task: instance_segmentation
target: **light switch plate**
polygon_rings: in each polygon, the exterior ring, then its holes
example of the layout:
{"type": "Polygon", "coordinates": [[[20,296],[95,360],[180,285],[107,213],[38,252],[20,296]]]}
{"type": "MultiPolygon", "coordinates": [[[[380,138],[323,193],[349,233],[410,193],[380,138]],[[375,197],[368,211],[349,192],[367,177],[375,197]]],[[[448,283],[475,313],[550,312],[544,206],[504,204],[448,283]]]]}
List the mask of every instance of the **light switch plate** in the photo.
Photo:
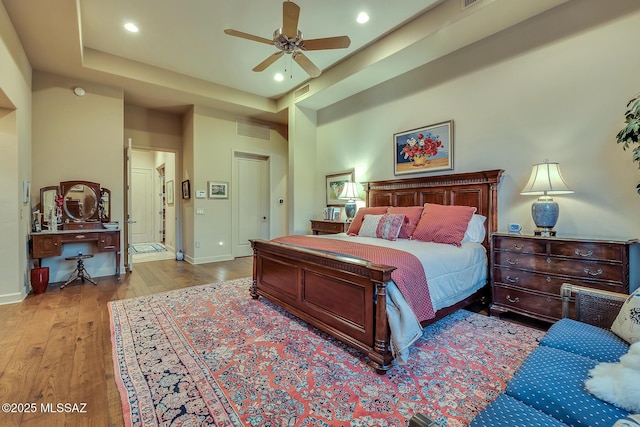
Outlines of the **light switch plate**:
{"type": "Polygon", "coordinates": [[[204,190],[196,190],[195,197],[198,198],[206,198],[206,191],[204,190]]]}

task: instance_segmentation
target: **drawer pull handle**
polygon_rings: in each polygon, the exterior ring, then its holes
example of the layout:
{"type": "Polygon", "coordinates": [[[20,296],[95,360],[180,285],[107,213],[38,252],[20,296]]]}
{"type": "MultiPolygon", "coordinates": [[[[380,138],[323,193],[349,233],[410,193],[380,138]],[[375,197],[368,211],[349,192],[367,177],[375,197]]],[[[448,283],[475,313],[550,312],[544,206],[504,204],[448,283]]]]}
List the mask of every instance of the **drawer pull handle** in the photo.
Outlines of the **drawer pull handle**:
{"type": "Polygon", "coordinates": [[[509,258],[508,257],[507,262],[508,264],[512,265],[516,265],[520,262],[519,261],[518,259],[514,260],[513,260],[509,258]]]}
{"type": "Polygon", "coordinates": [[[583,252],[579,249],[576,249],[575,252],[576,255],[584,257],[588,257],[593,255],[593,251],[591,250],[586,251],[588,252],[583,252]]]}
{"type": "Polygon", "coordinates": [[[518,283],[519,281],[519,277],[513,278],[510,277],[512,276],[506,276],[506,281],[512,283],[518,283]]]}
{"type": "Polygon", "coordinates": [[[507,301],[511,302],[512,303],[518,303],[519,301],[519,297],[513,298],[509,297],[511,296],[509,295],[506,296],[507,301]]]}
{"type": "Polygon", "coordinates": [[[547,257],[546,262],[549,264],[551,264],[552,261],[550,257],[547,257]]]}
{"type": "Polygon", "coordinates": [[[546,279],[547,283],[550,283],[552,280],[550,276],[547,276],[546,279]]]}
{"type": "Polygon", "coordinates": [[[513,245],[514,249],[519,250],[520,250],[524,249],[525,245],[523,244],[519,244],[521,245],[514,243],[513,245]]]}
{"type": "Polygon", "coordinates": [[[85,237],[85,235],[76,235],[75,238],[78,239],[84,239],[85,237]]]}
{"type": "Polygon", "coordinates": [[[597,276],[603,274],[603,270],[599,268],[597,271],[593,272],[592,273],[588,267],[586,268],[584,268],[584,272],[592,276],[597,276]]]}

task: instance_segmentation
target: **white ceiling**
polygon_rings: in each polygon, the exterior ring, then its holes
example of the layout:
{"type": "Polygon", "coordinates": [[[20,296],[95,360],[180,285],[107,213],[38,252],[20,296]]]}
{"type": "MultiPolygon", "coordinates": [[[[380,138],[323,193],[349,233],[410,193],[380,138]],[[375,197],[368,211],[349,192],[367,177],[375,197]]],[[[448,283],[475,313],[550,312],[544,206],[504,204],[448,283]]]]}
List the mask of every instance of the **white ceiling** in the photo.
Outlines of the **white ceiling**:
{"type": "MultiPolygon", "coordinates": [[[[282,26],[282,2],[278,0],[138,0],[80,0],[83,46],[90,48],[269,98],[280,96],[307,80],[308,76],[289,56],[283,57],[263,72],[252,72],[252,68],[278,50],[273,46],[225,35],[222,30],[229,28],[271,39],[274,30],[282,26]],[[123,25],[128,21],[136,23],[141,31],[135,34],[125,31],[123,25]],[[276,72],[286,73],[287,78],[278,84],[273,77],[276,72]]],[[[348,35],[351,40],[350,48],[307,52],[307,56],[322,70],[341,60],[441,0],[419,0],[405,1],[405,7],[389,7],[388,0],[296,0],[301,9],[298,27],[306,39],[348,35]],[[366,25],[356,23],[356,15],[362,11],[368,12],[371,18],[366,25]]]]}
{"type": "Polygon", "coordinates": [[[318,109],[447,54],[561,4],[569,0],[481,0],[463,11],[462,0],[403,0],[393,3],[383,0],[295,0],[301,9],[299,27],[306,39],[348,35],[352,45],[346,49],[305,52],[324,73],[313,81],[287,54],[261,73],[252,72],[252,68],[277,50],[268,45],[227,35],[222,30],[229,28],[270,39],[274,30],[282,25],[282,1],[275,0],[2,0],[33,68],[82,80],[123,88],[126,102],[150,108],[183,111],[191,104],[278,122],[287,122],[286,106],[292,91],[309,81],[310,90],[305,99],[308,107],[318,109]],[[366,25],[357,24],[356,17],[363,10],[372,17],[366,25]],[[140,29],[139,33],[128,33],[122,26],[127,22],[134,22],[140,29]],[[278,71],[286,75],[284,81],[276,82],[272,77],[278,71]]]}

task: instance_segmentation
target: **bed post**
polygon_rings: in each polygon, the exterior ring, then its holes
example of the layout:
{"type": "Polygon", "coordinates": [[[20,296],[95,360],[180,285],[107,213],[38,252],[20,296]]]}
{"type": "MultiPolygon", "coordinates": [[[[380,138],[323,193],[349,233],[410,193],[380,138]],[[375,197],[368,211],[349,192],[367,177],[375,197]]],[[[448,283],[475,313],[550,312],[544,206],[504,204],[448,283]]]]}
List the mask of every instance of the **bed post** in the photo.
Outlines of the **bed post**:
{"type": "Polygon", "coordinates": [[[253,299],[258,299],[259,295],[257,291],[258,287],[257,283],[258,275],[258,251],[255,245],[255,240],[250,240],[252,248],[253,256],[253,271],[252,284],[250,288],[250,294],[253,299]]]}
{"type": "Polygon", "coordinates": [[[373,351],[368,354],[370,361],[370,365],[375,369],[378,374],[385,374],[391,368],[393,357],[390,347],[390,333],[386,309],[387,287],[387,282],[381,281],[376,281],[376,320],[375,335],[373,351]]]}

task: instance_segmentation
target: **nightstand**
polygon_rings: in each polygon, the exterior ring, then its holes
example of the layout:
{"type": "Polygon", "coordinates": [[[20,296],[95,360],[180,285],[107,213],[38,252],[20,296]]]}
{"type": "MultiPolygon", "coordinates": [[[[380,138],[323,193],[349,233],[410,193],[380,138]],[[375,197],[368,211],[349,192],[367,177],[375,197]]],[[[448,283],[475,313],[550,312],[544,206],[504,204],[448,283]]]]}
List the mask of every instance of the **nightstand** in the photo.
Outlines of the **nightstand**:
{"type": "Polygon", "coordinates": [[[342,233],[348,231],[349,223],[345,221],[317,220],[311,220],[311,227],[313,234],[317,235],[320,234],[333,234],[342,233]]]}
{"type": "MultiPolygon", "coordinates": [[[[562,302],[560,294],[561,283],[565,283],[629,294],[630,254],[634,245],[634,257],[637,252],[637,240],[622,241],[618,240],[578,239],[555,237],[543,237],[496,233],[492,235],[491,271],[492,303],[490,310],[492,315],[499,315],[505,312],[512,312],[553,323],[562,317],[562,302]]],[[[570,303],[570,317],[574,317],[574,304],[570,303]]]]}

